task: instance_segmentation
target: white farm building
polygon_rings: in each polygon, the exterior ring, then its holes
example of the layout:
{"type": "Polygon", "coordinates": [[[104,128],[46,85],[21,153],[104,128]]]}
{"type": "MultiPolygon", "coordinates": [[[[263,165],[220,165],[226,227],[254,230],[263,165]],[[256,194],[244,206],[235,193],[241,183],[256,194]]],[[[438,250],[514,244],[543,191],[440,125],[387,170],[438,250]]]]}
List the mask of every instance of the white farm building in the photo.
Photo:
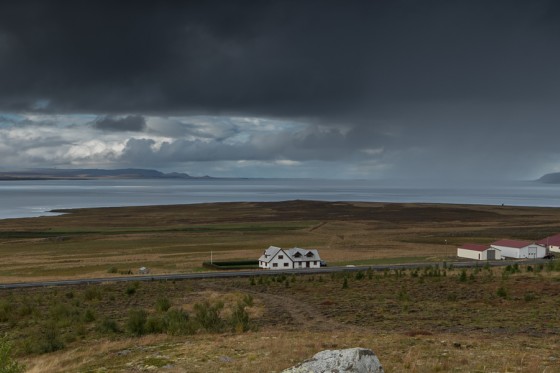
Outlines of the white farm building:
{"type": "Polygon", "coordinates": [[[457,249],[457,256],[461,258],[465,258],[479,260],[498,260],[502,259],[501,250],[497,248],[492,247],[488,245],[469,244],[465,244],[457,249]]]}
{"type": "Polygon", "coordinates": [[[300,248],[282,249],[271,245],[268,249],[266,249],[259,259],[259,267],[265,269],[271,269],[275,270],[284,269],[313,268],[319,268],[321,264],[321,260],[318,251],[314,249],[304,249],[300,248]]]}
{"type": "Polygon", "coordinates": [[[537,242],[539,245],[543,245],[544,246],[551,252],[553,252],[560,253],[560,234],[555,234],[557,235],[550,236],[543,239],[537,242]]]}
{"type": "Polygon", "coordinates": [[[491,247],[500,250],[503,257],[519,259],[524,258],[529,258],[533,259],[538,258],[543,258],[546,254],[546,248],[542,245],[535,243],[527,241],[523,241],[504,239],[495,242],[491,244],[491,247]]]}

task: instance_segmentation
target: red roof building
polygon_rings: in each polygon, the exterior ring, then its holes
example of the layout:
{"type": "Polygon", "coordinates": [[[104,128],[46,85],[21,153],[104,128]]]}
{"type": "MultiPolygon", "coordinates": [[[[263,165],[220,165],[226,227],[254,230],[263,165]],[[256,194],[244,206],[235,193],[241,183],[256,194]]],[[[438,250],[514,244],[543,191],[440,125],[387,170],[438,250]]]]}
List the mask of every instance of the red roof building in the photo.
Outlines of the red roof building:
{"type": "Polygon", "coordinates": [[[537,242],[537,243],[546,247],[549,251],[554,252],[560,252],[560,234],[555,234],[557,235],[550,236],[543,239],[537,242]]]}
{"type": "Polygon", "coordinates": [[[507,239],[503,239],[492,243],[491,245],[494,246],[501,246],[515,248],[522,248],[532,244],[534,243],[529,241],[515,240],[507,239]]]}
{"type": "Polygon", "coordinates": [[[481,252],[486,250],[491,247],[489,245],[471,244],[465,244],[460,247],[467,250],[477,251],[479,251],[481,252]]]}
{"type": "Polygon", "coordinates": [[[457,256],[461,258],[473,259],[478,260],[498,260],[502,258],[501,253],[499,249],[491,247],[489,245],[471,244],[466,243],[457,249],[457,256]]]}
{"type": "Polygon", "coordinates": [[[501,250],[502,256],[505,257],[518,259],[527,258],[534,259],[539,258],[543,258],[546,254],[546,248],[543,246],[533,242],[529,241],[514,240],[508,239],[503,239],[492,243],[491,247],[501,250]]]}

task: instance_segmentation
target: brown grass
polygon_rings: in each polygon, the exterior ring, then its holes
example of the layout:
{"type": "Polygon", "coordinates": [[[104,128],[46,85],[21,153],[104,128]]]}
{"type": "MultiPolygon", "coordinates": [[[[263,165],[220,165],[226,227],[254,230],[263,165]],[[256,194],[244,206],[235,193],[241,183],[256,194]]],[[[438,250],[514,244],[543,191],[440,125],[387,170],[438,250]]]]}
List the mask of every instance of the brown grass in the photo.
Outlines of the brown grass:
{"type": "MultiPolygon", "coordinates": [[[[557,272],[529,272],[522,266],[522,273],[502,277],[502,269],[469,270],[469,281],[459,282],[458,271],[446,271],[446,276],[413,275],[410,270],[401,275],[377,273],[359,280],[350,275],[347,289],[342,289],[342,275],[298,276],[281,282],[268,280],[251,286],[248,279],[148,282],[141,284],[133,295],[125,295],[128,284],[100,284],[102,299],[86,300],[87,286],[0,291],[0,301],[8,301],[19,307],[32,302],[36,309],[31,315],[12,322],[0,322],[0,333],[7,332],[15,340],[19,358],[31,372],[131,372],[160,369],[171,372],[277,372],[310,357],[319,350],[360,346],[374,349],[387,372],[560,372],[560,349],[559,278],[557,272]],[[69,337],[63,350],[41,355],[25,353],[21,341],[33,336],[37,326],[49,318],[49,308],[53,303],[75,304],[92,309],[99,320],[106,314],[123,326],[130,308],[141,308],[155,313],[154,302],[163,293],[173,305],[192,313],[193,303],[206,299],[225,301],[224,316],[243,295],[254,296],[254,305],[248,308],[253,328],[249,333],[199,334],[183,337],[151,335],[131,339],[126,333],[109,336],[97,332],[93,323],[83,326],[83,338],[76,338],[71,327],[63,330],[69,337]],[[504,298],[496,294],[501,286],[508,292],[504,298]]],[[[256,258],[267,245],[315,247],[330,264],[397,258],[452,259],[456,246],[466,242],[487,243],[500,238],[537,239],[560,231],[560,209],[487,206],[312,202],[301,201],[280,203],[248,203],[78,210],[65,216],[0,221],[0,282],[113,275],[106,272],[112,265],[123,271],[148,265],[154,274],[196,271],[213,250],[215,260],[256,258]]]]}
{"type": "Polygon", "coordinates": [[[284,247],[298,246],[318,248],[323,259],[332,264],[368,261],[390,258],[426,258],[430,260],[452,260],[457,246],[467,242],[488,243],[501,238],[515,238],[535,240],[560,231],[560,209],[492,206],[369,203],[292,201],[268,203],[226,203],[191,205],[112,208],[74,210],[67,215],[26,219],[8,219],[0,221],[0,255],[4,259],[0,271],[0,282],[46,279],[78,278],[113,276],[106,271],[112,266],[123,272],[148,265],[154,274],[177,273],[201,270],[202,261],[209,260],[211,251],[215,260],[256,259],[269,244],[284,247]]]}
{"type": "MultiPolygon", "coordinates": [[[[204,299],[225,302],[224,316],[228,314],[230,307],[247,294],[253,296],[254,303],[249,309],[254,330],[246,333],[199,334],[182,337],[159,335],[130,338],[125,334],[115,335],[109,339],[89,328],[86,337],[69,343],[64,350],[44,355],[21,355],[21,359],[32,372],[61,372],[105,371],[116,372],[145,371],[159,365],[172,372],[240,372],[277,372],[310,357],[318,351],[359,346],[374,349],[387,372],[560,372],[560,315],[556,312],[560,295],[558,272],[529,272],[521,265],[521,272],[502,277],[502,269],[472,270],[473,277],[467,282],[459,282],[458,271],[448,271],[446,276],[413,276],[413,271],[397,274],[375,273],[360,280],[348,277],[349,289],[341,289],[342,275],[325,276],[302,275],[279,282],[281,277],[252,285],[248,279],[200,280],[142,283],[132,297],[122,297],[126,284],[100,284],[102,299],[82,302],[100,318],[106,313],[123,325],[129,308],[143,308],[154,314],[154,298],[164,293],[171,301],[173,307],[180,307],[191,312],[193,303],[204,299]],[[509,290],[506,299],[496,295],[500,286],[509,290]],[[525,297],[529,293],[535,297],[525,297]]],[[[83,298],[87,285],[47,289],[30,289],[0,292],[3,299],[11,299],[16,305],[31,299],[46,310],[50,302],[63,302],[70,291],[74,294],[73,301],[83,298]]],[[[0,328],[16,338],[34,325],[21,319],[15,327],[0,323],[0,328]]],[[[38,314],[48,318],[48,313],[40,308],[38,314]]]]}

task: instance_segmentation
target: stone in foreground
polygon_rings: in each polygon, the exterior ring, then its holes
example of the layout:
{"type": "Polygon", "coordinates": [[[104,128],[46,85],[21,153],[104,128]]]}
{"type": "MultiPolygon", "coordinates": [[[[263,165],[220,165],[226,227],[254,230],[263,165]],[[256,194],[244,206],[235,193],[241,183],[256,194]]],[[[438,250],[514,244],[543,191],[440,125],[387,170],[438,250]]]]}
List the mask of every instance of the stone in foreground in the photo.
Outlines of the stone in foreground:
{"type": "Polygon", "coordinates": [[[385,373],[378,358],[372,350],[363,348],[351,348],[342,350],[328,350],[322,351],[314,355],[311,359],[307,360],[300,364],[291,368],[286,369],[281,373],[374,373],[385,373]]]}

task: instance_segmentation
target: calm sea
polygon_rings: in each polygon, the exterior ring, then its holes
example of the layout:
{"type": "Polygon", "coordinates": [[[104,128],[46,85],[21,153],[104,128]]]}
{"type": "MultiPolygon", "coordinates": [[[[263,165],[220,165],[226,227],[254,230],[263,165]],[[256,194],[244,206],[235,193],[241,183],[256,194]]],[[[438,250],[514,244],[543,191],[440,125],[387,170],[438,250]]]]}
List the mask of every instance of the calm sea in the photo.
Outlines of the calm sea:
{"type": "Polygon", "coordinates": [[[454,186],[414,185],[401,182],[362,180],[259,179],[239,179],[183,180],[163,179],[165,180],[95,180],[73,181],[0,181],[0,218],[30,217],[48,215],[50,210],[72,208],[147,205],[186,204],[210,202],[257,201],[276,201],[300,199],[335,201],[423,202],[430,203],[478,204],[500,205],[560,207],[560,185],[549,185],[532,182],[512,182],[497,184],[492,183],[454,186]]]}

